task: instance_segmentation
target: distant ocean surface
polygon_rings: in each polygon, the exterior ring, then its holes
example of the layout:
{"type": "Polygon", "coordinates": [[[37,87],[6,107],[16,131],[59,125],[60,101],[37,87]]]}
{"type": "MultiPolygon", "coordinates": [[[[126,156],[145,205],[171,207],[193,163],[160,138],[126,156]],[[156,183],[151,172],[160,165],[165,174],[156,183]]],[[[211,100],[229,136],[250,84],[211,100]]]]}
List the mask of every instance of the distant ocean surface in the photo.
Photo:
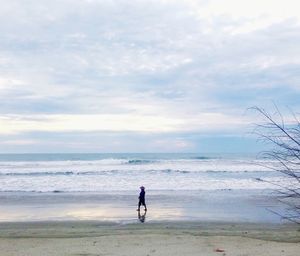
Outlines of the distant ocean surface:
{"type": "Polygon", "coordinates": [[[137,191],[142,184],[148,190],[211,190],[261,190],[274,188],[271,183],[284,180],[280,174],[265,167],[265,166],[274,164],[270,159],[258,159],[254,156],[205,154],[139,154],[0,154],[0,192],[98,192],[121,191],[137,191]],[[260,179],[270,181],[263,183],[260,179]]]}

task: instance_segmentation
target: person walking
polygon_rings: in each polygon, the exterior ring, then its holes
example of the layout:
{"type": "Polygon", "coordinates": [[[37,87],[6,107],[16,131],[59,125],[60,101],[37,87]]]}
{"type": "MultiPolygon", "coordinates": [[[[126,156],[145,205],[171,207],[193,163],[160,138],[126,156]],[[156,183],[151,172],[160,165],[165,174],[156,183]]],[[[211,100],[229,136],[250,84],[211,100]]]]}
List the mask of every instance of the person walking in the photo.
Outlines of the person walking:
{"type": "Polygon", "coordinates": [[[140,187],[141,190],[139,196],[138,208],[137,211],[140,211],[140,206],[143,205],[145,209],[146,212],[147,210],[147,209],[145,201],[145,187],[143,186],[140,187]]]}

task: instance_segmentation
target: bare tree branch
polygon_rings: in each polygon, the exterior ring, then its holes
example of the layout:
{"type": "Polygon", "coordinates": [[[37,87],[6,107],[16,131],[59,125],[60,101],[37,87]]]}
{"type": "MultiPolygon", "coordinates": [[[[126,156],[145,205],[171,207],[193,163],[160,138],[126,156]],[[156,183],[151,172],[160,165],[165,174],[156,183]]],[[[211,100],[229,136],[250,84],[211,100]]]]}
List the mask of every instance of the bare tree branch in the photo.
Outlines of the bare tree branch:
{"type": "Polygon", "coordinates": [[[265,120],[265,122],[257,125],[253,133],[258,136],[259,139],[265,143],[272,145],[273,149],[269,151],[262,152],[262,155],[274,161],[275,163],[267,165],[261,165],[275,171],[282,173],[290,182],[288,184],[282,180],[277,182],[259,179],[258,180],[269,183],[279,188],[275,191],[278,196],[278,200],[286,206],[287,213],[283,214],[277,212],[271,211],[279,216],[283,219],[291,221],[300,225],[300,123],[298,118],[295,113],[292,113],[294,122],[293,124],[287,123],[284,120],[283,116],[275,104],[275,113],[272,115],[262,108],[256,107],[252,107],[251,109],[259,113],[265,120]]]}

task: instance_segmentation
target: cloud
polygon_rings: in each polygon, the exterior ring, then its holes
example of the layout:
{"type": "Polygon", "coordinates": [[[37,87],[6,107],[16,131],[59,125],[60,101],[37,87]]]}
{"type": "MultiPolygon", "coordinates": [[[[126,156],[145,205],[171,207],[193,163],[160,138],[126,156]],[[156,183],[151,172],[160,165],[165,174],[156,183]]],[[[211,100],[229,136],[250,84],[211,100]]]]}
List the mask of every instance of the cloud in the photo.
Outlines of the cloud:
{"type": "MultiPolygon", "coordinates": [[[[31,131],[52,133],[101,132],[112,131],[116,132],[153,133],[171,134],[197,132],[205,134],[241,133],[253,119],[242,116],[248,107],[255,105],[268,107],[273,101],[299,109],[300,83],[299,72],[300,46],[298,1],[289,0],[284,2],[265,0],[257,1],[173,0],[130,1],[122,0],[109,0],[78,1],[62,0],[44,1],[30,0],[25,3],[19,0],[1,1],[0,14],[0,134],[27,134],[31,131]]],[[[184,142],[177,145],[192,145],[184,142]]]]}
{"type": "Polygon", "coordinates": [[[120,114],[108,115],[110,114],[96,115],[40,115],[27,116],[23,115],[19,116],[15,115],[8,115],[0,118],[0,133],[6,134],[35,131],[52,132],[93,132],[97,131],[112,132],[140,132],[157,133],[180,132],[209,131],[221,131],[226,132],[228,128],[232,130],[247,123],[245,119],[238,118],[221,114],[209,113],[204,113],[198,116],[180,117],[170,117],[159,115],[120,114]]]}
{"type": "Polygon", "coordinates": [[[161,152],[198,152],[204,156],[209,153],[253,152],[257,152],[257,139],[250,136],[225,135],[211,134],[204,135],[201,133],[164,133],[166,134],[152,133],[120,132],[30,132],[28,133],[0,136],[1,141],[6,142],[0,144],[0,152],[4,153],[13,152],[22,153],[26,152],[35,153],[41,153],[74,152],[81,153],[100,152],[104,153],[111,152],[142,152],[146,153],[161,152]]]}
{"type": "Polygon", "coordinates": [[[194,8],[194,12],[201,18],[206,20],[213,24],[215,23],[216,17],[223,17],[224,22],[226,18],[233,21],[225,23],[226,32],[234,34],[245,33],[250,33],[257,30],[265,29],[272,25],[291,18],[298,22],[300,18],[299,12],[297,10],[300,6],[298,0],[289,0],[284,2],[268,0],[256,1],[246,1],[232,0],[222,1],[214,0],[206,1],[206,4],[197,0],[195,1],[190,1],[194,8]]]}

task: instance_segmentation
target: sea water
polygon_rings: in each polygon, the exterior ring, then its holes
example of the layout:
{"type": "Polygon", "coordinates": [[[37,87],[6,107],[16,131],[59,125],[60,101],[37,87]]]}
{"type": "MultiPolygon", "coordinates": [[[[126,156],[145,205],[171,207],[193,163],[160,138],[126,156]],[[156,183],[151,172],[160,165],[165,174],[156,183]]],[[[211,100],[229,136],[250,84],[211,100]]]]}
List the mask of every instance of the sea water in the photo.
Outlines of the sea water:
{"type": "Polygon", "coordinates": [[[267,167],[273,164],[270,159],[259,159],[253,156],[198,154],[1,154],[0,159],[0,192],[92,192],[115,191],[134,191],[142,185],[149,190],[227,190],[260,189],[272,189],[277,181],[282,179],[282,175],[267,167]],[[260,181],[265,180],[269,182],[260,181]]]}
{"type": "Polygon", "coordinates": [[[267,167],[277,165],[272,160],[246,155],[206,154],[1,154],[0,159],[0,221],[77,220],[93,220],[125,222],[138,222],[136,210],[140,185],[146,186],[146,200],[148,207],[146,221],[168,221],[172,220],[197,221],[214,221],[279,222],[280,218],[268,210],[283,212],[282,208],[275,199],[274,192],[277,188],[273,183],[290,184],[283,175],[267,167]]]}

